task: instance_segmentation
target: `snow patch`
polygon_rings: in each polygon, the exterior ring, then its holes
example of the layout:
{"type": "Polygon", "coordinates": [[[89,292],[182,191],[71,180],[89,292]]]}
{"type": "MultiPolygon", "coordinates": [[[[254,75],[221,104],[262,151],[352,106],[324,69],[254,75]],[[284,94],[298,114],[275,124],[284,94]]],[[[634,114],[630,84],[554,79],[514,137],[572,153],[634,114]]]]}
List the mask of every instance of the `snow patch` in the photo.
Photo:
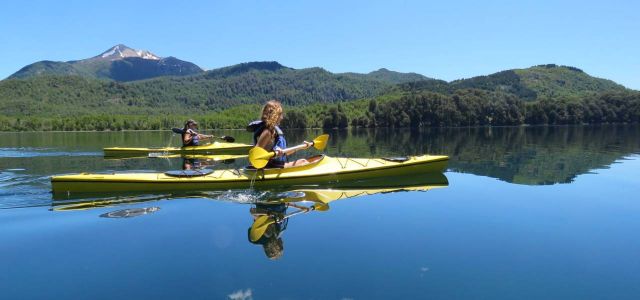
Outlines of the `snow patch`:
{"type": "Polygon", "coordinates": [[[107,51],[102,54],[102,57],[105,58],[110,56],[114,54],[115,54],[115,52],[119,47],[120,46],[116,46],[107,51]]]}
{"type": "Polygon", "coordinates": [[[144,59],[159,60],[160,58],[152,53],[148,51],[144,50],[136,50],[136,52],[137,56],[142,58],[144,59]]]}
{"type": "Polygon", "coordinates": [[[139,57],[145,59],[156,60],[160,60],[161,58],[146,50],[139,50],[131,49],[125,46],[121,47],[121,45],[117,45],[100,55],[103,58],[112,59],[112,60],[121,58],[132,57],[139,57]]]}

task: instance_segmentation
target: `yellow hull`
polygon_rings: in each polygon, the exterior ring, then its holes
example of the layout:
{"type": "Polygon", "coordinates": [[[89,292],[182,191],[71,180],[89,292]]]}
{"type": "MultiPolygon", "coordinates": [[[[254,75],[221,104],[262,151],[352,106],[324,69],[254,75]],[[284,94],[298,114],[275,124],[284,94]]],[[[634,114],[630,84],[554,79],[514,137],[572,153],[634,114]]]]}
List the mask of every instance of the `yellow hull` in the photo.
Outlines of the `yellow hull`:
{"type": "Polygon", "coordinates": [[[212,142],[214,143],[198,146],[176,147],[142,148],[126,148],[118,147],[104,148],[104,157],[120,157],[143,156],[151,154],[157,155],[164,154],[246,154],[252,145],[240,143],[212,142]]]}
{"type": "MultiPolygon", "coordinates": [[[[270,197],[255,199],[264,204],[276,204],[290,202],[300,202],[307,201],[326,204],[334,201],[375,194],[408,191],[427,191],[437,188],[443,188],[448,186],[448,179],[441,173],[431,173],[427,174],[416,174],[397,177],[392,181],[383,178],[361,181],[349,188],[341,187],[314,187],[290,190],[270,190],[270,197]]],[[[77,199],[64,195],[54,194],[57,198],[52,205],[54,210],[58,211],[91,209],[98,207],[106,207],[126,204],[150,202],[161,200],[189,198],[193,197],[200,198],[210,198],[212,193],[204,191],[192,193],[145,194],[135,193],[104,193],[96,194],[96,198],[87,197],[86,193],[79,194],[77,199]]],[[[238,190],[239,194],[245,190],[238,190]]]]}
{"type": "Polygon", "coordinates": [[[411,157],[407,160],[402,162],[391,161],[379,158],[338,158],[319,156],[310,159],[312,163],[302,166],[283,169],[266,169],[262,170],[248,169],[235,169],[217,170],[207,175],[191,177],[180,177],[170,176],[163,173],[130,173],[96,174],[85,173],[71,175],[53,176],[51,180],[53,193],[131,192],[161,192],[236,189],[288,186],[323,185],[327,184],[347,187],[354,184],[357,186],[357,181],[374,178],[384,178],[393,183],[393,177],[405,175],[443,172],[446,167],[448,160],[448,156],[436,156],[425,155],[411,157]]]}

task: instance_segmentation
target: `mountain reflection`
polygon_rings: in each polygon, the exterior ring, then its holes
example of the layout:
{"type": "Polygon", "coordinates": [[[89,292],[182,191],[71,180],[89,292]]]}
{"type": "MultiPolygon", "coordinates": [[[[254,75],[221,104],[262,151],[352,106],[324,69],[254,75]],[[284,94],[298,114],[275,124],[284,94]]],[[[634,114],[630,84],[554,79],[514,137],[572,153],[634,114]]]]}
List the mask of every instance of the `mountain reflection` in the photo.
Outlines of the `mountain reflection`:
{"type": "Polygon", "coordinates": [[[576,176],[587,173],[595,169],[607,168],[616,161],[631,155],[640,153],[640,127],[635,125],[603,126],[515,127],[455,128],[431,128],[420,130],[379,129],[373,130],[352,130],[333,133],[329,150],[333,155],[360,156],[366,152],[369,156],[406,155],[428,153],[450,155],[449,170],[459,172],[492,177],[511,183],[534,185],[540,185],[572,182],[576,176]]]}

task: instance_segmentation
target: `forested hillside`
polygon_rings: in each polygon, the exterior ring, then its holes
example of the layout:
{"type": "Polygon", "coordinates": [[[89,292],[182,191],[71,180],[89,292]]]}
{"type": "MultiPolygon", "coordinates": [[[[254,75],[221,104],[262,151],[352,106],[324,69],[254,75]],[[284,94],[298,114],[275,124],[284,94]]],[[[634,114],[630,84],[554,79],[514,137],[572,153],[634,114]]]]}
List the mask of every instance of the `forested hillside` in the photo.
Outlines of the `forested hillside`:
{"type": "Polygon", "coordinates": [[[284,125],[290,127],[424,127],[541,124],[629,123],[640,122],[640,93],[623,87],[611,81],[592,77],[577,68],[552,65],[542,65],[526,69],[508,70],[493,74],[448,82],[429,78],[413,73],[399,73],[383,69],[366,74],[348,73],[335,74],[320,68],[292,69],[275,62],[251,62],[208,71],[197,75],[164,77],[130,82],[121,82],[76,76],[41,75],[23,79],[9,79],[0,81],[0,130],[104,130],[159,129],[181,123],[185,118],[194,117],[201,120],[210,128],[238,128],[256,117],[260,104],[269,99],[280,99],[288,112],[284,125]]]}

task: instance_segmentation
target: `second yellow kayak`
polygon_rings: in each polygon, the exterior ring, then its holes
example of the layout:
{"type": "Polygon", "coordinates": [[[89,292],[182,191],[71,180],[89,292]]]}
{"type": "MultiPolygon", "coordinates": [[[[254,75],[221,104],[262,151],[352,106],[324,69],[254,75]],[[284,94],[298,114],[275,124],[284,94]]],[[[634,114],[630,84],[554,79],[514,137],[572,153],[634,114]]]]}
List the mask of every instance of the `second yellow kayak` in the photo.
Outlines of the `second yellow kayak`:
{"type": "Polygon", "coordinates": [[[160,155],[173,154],[246,154],[248,150],[252,147],[252,145],[240,143],[214,142],[209,144],[197,146],[175,147],[141,148],[116,147],[104,148],[104,157],[118,157],[141,156],[152,154],[160,155]]]}

